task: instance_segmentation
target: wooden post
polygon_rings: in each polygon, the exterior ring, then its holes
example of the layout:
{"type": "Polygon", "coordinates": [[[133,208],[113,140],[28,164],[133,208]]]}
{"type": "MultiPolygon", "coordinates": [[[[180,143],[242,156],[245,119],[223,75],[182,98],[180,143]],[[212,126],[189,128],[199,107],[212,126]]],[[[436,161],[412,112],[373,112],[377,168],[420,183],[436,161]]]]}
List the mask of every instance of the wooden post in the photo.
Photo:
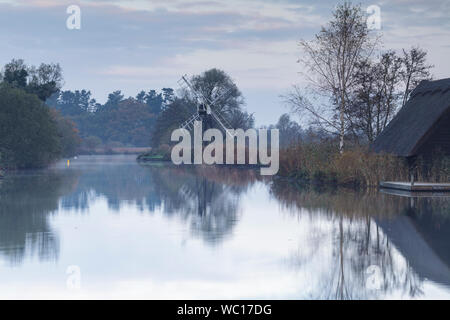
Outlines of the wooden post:
{"type": "Polygon", "coordinates": [[[411,187],[414,186],[415,182],[416,164],[416,157],[411,157],[409,158],[408,159],[409,170],[410,178],[411,187]]]}

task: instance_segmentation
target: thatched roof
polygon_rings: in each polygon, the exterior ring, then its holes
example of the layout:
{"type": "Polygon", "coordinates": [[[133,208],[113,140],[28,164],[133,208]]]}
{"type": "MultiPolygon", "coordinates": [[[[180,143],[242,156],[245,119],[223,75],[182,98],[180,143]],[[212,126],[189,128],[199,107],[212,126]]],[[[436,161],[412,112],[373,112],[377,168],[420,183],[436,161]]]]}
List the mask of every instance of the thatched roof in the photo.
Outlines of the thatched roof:
{"type": "Polygon", "coordinates": [[[418,150],[425,141],[427,137],[433,128],[450,110],[450,78],[433,81],[422,81],[412,93],[407,103],[398,113],[372,145],[374,152],[384,152],[394,154],[399,156],[408,157],[416,155],[418,150]]]}

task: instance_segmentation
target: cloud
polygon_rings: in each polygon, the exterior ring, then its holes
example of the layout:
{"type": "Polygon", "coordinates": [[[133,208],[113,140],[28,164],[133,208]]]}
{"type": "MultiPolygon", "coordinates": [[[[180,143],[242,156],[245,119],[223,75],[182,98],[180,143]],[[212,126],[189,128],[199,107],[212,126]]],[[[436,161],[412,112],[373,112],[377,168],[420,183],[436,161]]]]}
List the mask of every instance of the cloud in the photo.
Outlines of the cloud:
{"type": "Polygon", "coordinates": [[[199,49],[183,54],[176,54],[162,59],[152,66],[146,67],[135,65],[114,65],[98,71],[100,74],[138,80],[155,78],[161,80],[179,78],[183,72],[191,75],[200,73],[207,69],[216,67],[227,71],[237,82],[242,88],[263,89],[285,88],[294,84],[298,76],[296,70],[296,41],[269,42],[264,45],[255,43],[230,49],[216,50],[199,49]]]}
{"type": "MultiPolygon", "coordinates": [[[[262,91],[267,95],[272,94],[271,104],[294,83],[301,80],[297,73],[301,67],[296,63],[299,53],[296,43],[300,38],[310,39],[331,17],[331,12],[339,0],[316,1],[280,0],[216,0],[212,1],[196,0],[79,0],[0,0],[0,40],[3,45],[0,55],[0,62],[5,63],[12,58],[23,57],[28,63],[60,62],[64,71],[67,89],[90,88],[101,102],[111,90],[120,89],[130,94],[149,86],[174,86],[182,73],[196,74],[210,67],[219,67],[230,73],[242,88],[244,93],[262,91]],[[82,29],[78,31],[66,30],[66,7],[77,3],[82,9],[82,29]]],[[[430,0],[426,2],[415,0],[376,1],[381,9],[383,39],[386,47],[399,49],[418,44],[428,50],[431,63],[435,65],[435,77],[450,77],[450,65],[446,62],[450,52],[450,2],[443,0],[430,0]]],[[[262,100],[250,93],[247,102],[262,100]]],[[[268,105],[258,111],[270,110],[273,115],[273,106],[268,105]]],[[[373,5],[374,1],[363,1],[362,7],[373,5]]]]}

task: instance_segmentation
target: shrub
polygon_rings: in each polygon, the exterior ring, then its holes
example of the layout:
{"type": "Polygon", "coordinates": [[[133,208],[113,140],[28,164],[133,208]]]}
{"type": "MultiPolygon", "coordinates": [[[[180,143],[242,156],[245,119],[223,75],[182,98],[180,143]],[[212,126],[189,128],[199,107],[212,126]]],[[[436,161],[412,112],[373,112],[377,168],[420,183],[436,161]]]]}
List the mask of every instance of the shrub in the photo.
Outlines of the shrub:
{"type": "Polygon", "coordinates": [[[404,160],[391,155],[370,153],[366,148],[357,147],[340,154],[331,142],[318,142],[316,143],[300,143],[285,149],[280,150],[280,166],[279,175],[299,180],[306,183],[342,185],[351,186],[378,186],[380,181],[385,180],[408,180],[408,167],[404,160]]]}
{"type": "Polygon", "coordinates": [[[0,85],[0,151],[2,154],[2,161],[6,167],[13,168],[22,168],[41,167],[46,165],[59,158],[61,151],[60,139],[57,124],[53,118],[47,106],[33,94],[29,94],[20,89],[11,88],[5,85],[0,85]]]}

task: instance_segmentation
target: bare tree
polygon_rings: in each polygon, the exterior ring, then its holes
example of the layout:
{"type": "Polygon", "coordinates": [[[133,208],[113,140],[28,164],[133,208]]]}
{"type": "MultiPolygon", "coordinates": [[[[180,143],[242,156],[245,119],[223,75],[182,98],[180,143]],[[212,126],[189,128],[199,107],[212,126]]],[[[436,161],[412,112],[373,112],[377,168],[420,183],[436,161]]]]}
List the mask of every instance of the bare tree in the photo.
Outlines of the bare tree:
{"type": "Polygon", "coordinates": [[[351,98],[351,105],[348,111],[348,117],[352,130],[357,134],[362,134],[370,142],[374,141],[377,136],[381,133],[396,113],[401,95],[399,85],[401,81],[402,59],[396,55],[394,51],[389,51],[381,55],[379,61],[370,61],[368,60],[359,62],[357,66],[356,78],[357,80],[351,98]]]}
{"type": "Polygon", "coordinates": [[[423,80],[431,80],[431,76],[430,69],[434,67],[433,65],[426,65],[426,58],[427,52],[422,49],[418,47],[412,47],[409,51],[403,50],[403,57],[404,69],[402,72],[402,77],[404,84],[404,90],[402,102],[402,106],[404,106],[408,100],[409,95],[414,88],[423,80]]]}
{"type": "Polygon", "coordinates": [[[279,117],[277,124],[273,127],[279,130],[279,134],[280,140],[279,144],[281,148],[284,148],[295,144],[299,142],[302,137],[303,131],[300,125],[296,122],[292,120],[289,114],[284,114],[279,117]]]}
{"type": "MultiPolygon", "coordinates": [[[[331,117],[326,117],[322,111],[315,108],[304,99],[299,98],[297,102],[301,102],[297,107],[307,110],[323,124],[328,124],[331,129],[336,129],[340,139],[339,148],[340,152],[344,152],[344,140],[348,126],[346,114],[349,106],[349,99],[350,93],[356,79],[356,68],[359,61],[366,60],[371,56],[377,41],[370,37],[365,16],[360,6],[355,6],[347,2],[338,6],[333,13],[333,18],[315,37],[312,41],[300,40],[300,46],[304,55],[299,61],[306,67],[305,75],[315,92],[329,98],[330,103],[327,110],[331,117]]],[[[296,101],[291,97],[291,102],[296,101]]]]}

